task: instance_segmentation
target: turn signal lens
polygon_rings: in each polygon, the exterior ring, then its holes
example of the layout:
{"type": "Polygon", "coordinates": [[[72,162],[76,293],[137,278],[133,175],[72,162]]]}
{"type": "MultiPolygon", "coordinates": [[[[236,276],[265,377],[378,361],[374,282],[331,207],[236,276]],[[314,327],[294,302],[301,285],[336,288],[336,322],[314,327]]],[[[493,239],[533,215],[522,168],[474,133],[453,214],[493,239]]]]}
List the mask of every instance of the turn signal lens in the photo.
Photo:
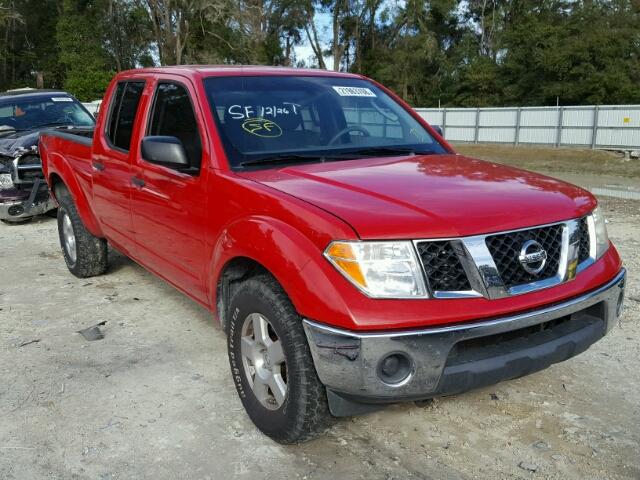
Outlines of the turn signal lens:
{"type": "Polygon", "coordinates": [[[424,280],[415,251],[411,242],[334,242],[325,250],[325,255],[342,274],[357,287],[369,296],[377,298],[404,298],[423,297],[427,295],[424,280]]]}
{"type": "Polygon", "coordinates": [[[362,288],[366,288],[366,282],[363,275],[352,248],[349,244],[343,243],[333,243],[327,250],[326,254],[341,271],[352,281],[362,288]]]}

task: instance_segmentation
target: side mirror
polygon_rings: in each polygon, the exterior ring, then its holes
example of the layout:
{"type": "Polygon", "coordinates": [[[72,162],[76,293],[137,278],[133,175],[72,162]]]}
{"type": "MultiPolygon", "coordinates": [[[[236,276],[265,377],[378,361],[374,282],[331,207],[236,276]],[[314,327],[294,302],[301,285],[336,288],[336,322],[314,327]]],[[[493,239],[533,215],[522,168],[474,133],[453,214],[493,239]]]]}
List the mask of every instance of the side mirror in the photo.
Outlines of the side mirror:
{"type": "Polygon", "coordinates": [[[436,125],[431,125],[432,128],[441,136],[443,136],[443,131],[441,127],[442,126],[436,125]]]}
{"type": "Polygon", "coordinates": [[[170,136],[147,136],[142,139],[141,146],[141,152],[143,159],[154,164],[158,164],[177,169],[188,168],[190,164],[185,150],[181,140],[176,137],[170,136]]]}

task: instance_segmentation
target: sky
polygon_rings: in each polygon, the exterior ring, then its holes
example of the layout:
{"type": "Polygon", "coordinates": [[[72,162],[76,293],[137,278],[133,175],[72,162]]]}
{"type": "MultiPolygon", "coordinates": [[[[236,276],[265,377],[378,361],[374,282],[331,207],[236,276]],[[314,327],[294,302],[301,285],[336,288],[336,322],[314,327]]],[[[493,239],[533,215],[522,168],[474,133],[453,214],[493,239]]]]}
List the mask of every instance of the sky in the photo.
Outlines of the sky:
{"type": "MultiPolygon", "coordinates": [[[[330,27],[331,25],[331,14],[328,12],[316,12],[314,18],[320,41],[324,49],[329,48],[331,35],[330,27]]],[[[315,55],[311,46],[307,38],[306,34],[302,34],[303,44],[294,47],[297,61],[304,61],[308,65],[314,65],[316,61],[315,55]]],[[[327,68],[332,70],[333,66],[333,56],[329,55],[325,55],[324,57],[327,68]]]]}

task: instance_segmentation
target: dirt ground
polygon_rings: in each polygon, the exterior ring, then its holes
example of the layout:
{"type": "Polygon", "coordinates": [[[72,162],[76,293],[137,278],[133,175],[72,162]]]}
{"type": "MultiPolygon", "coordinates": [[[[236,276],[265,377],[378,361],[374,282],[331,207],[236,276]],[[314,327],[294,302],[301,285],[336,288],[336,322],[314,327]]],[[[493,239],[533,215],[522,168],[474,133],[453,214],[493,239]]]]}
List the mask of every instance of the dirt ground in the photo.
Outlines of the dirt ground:
{"type": "Polygon", "coordinates": [[[488,144],[457,144],[455,147],[459,152],[472,157],[495,161],[533,170],[541,169],[550,171],[599,175],[613,175],[622,177],[640,179],[640,160],[624,160],[624,155],[620,152],[584,149],[554,148],[535,146],[515,147],[510,145],[488,144]]]}
{"type": "MultiPolygon", "coordinates": [[[[224,334],[206,311],[123,256],[111,251],[111,271],[105,276],[82,281],[68,274],[59,248],[55,220],[44,217],[24,226],[0,226],[0,480],[65,479],[223,479],[232,478],[343,479],[638,479],[640,474],[640,202],[603,197],[601,202],[610,220],[609,231],[629,269],[627,307],[620,326],[584,354],[536,374],[458,396],[440,399],[429,405],[401,404],[367,416],[340,420],[323,438],[300,446],[281,447],[259,433],[245,415],[229,374],[224,334]],[[104,321],[104,340],[87,342],[77,330],[104,321]]],[[[582,176],[580,180],[588,188],[597,177],[582,176]]]]}

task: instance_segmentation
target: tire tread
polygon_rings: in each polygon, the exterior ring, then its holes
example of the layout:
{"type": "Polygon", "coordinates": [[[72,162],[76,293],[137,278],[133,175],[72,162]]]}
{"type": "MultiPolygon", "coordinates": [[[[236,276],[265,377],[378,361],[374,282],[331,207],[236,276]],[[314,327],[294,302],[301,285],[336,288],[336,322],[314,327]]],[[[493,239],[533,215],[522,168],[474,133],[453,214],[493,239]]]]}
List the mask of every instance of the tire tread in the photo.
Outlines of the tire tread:
{"type": "MultiPolygon", "coordinates": [[[[304,331],[301,318],[295,310],[287,295],[274,277],[267,273],[261,273],[246,280],[240,285],[231,301],[230,306],[234,305],[234,300],[236,296],[248,291],[259,296],[274,307],[279,321],[286,330],[287,343],[292,349],[293,360],[299,367],[300,382],[297,386],[297,392],[293,407],[296,412],[293,423],[288,430],[276,433],[267,433],[276,441],[283,444],[303,443],[319,436],[331,425],[333,418],[329,411],[326,391],[324,386],[318,378],[304,331]]],[[[229,321],[234,321],[230,314],[229,321]]],[[[292,401],[291,395],[287,401],[292,401]]]]}
{"type": "Polygon", "coordinates": [[[58,226],[61,246],[66,263],[68,268],[72,274],[79,278],[87,278],[103,274],[107,271],[108,265],[108,249],[106,240],[95,236],[88,231],[84,225],[78,213],[74,202],[69,192],[66,187],[62,185],[58,185],[55,190],[57,199],[60,206],[58,210],[58,226]],[[67,213],[71,221],[76,239],[76,261],[74,264],[68,256],[64,247],[62,236],[61,222],[65,213],[67,213]]]}

